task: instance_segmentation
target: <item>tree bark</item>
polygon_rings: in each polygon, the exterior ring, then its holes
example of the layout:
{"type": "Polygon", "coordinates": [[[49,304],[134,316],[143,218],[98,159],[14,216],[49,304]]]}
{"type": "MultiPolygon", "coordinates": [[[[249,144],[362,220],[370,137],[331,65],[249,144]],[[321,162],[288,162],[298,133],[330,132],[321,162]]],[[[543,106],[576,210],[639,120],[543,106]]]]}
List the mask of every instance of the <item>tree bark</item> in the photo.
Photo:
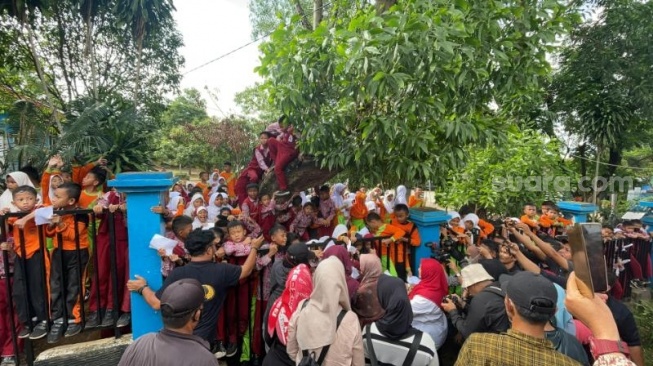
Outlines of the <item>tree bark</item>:
{"type": "Polygon", "coordinates": [[[319,25],[323,18],[323,0],[314,0],[314,6],[313,29],[316,29],[319,25]]]}
{"type": "Polygon", "coordinates": [[[304,27],[308,30],[312,30],[311,25],[303,8],[301,5],[300,0],[294,0],[294,5],[297,13],[300,17],[301,22],[304,27]]]}
{"type": "Polygon", "coordinates": [[[384,12],[389,9],[392,5],[396,4],[397,0],[376,0],[376,3],[377,13],[380,14],[384,12]]]}
{"type": "MultiPolygon", "coordinates": [[[[327,169],[320,168],[316,161],[309,160],[301,162],[296,159],[287,166],[285,170],[288,184],[288,189],[292,192],[299,192],[316,186],[320,186],[336,175],[339,171],[331,171],[327,169]]],[[[273,171],[264,175],[260,183],[260,195],[267,194],[271,194],[278,189],[276,177],[273,171]]]]}

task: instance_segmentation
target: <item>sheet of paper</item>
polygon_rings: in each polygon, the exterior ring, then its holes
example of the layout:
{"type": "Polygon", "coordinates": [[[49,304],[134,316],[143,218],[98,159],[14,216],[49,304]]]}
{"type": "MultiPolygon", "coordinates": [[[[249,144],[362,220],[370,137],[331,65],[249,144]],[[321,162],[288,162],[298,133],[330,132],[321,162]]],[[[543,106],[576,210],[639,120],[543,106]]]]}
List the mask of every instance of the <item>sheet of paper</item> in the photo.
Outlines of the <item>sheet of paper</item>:
{"type": "Polygon", "coordinates": [[[159,234],[155,234],[151,239],[149,247],[158,251],[160,249],[164,249],[168,256],[173,254],[173,250],[177,243],[176,241],[165,237],[159,234]]]}
{"type": "Polygon", "coordinates": [[[51,223],[51,219],[53,215],[53,206],[49,206],[47,207],[40,208],[36,210],[35,211],[35,221],[36,225],[50,224],[51,223]]]}

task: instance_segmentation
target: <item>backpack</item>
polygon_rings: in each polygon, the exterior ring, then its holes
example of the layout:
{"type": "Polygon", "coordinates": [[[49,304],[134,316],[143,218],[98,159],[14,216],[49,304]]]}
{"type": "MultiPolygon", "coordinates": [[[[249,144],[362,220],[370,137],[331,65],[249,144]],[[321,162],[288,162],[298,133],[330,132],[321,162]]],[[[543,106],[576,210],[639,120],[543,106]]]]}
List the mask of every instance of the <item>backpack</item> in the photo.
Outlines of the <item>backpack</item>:
{"type": "MultiPolygon", "coordinates": [[[[315,359],[315,355],[314,351],[309,354],[308,350],[302,350],[302,358],[297,366],[321,366],[329,350],[330,345],[323,346],[323,348],[317,360],[315,359]]],[[[339,314],[337,318],[336,332],[342,320],[347,312],[343,309],[339,314]]],[[[306,300],[302,306],[303,310],[307,304],[309,300],[306,300]]]]}
{"type": "MultiPolygon", "coordinates": [[[[421,343],[423,332],[413,329],[412,331],[413,339],[406,357],[404,361],[403,366],[411,366],[417,353],[419,347],[421,343]]],[[[370,362],[371,366],[379,366],[384,364],[377,360],[373,345],[372,338],[371,324],[366,324],[366,334],[365,336],[367,344],[370,362]]],[[[402,342],[401,346],[405,347],[402,342]]]]}

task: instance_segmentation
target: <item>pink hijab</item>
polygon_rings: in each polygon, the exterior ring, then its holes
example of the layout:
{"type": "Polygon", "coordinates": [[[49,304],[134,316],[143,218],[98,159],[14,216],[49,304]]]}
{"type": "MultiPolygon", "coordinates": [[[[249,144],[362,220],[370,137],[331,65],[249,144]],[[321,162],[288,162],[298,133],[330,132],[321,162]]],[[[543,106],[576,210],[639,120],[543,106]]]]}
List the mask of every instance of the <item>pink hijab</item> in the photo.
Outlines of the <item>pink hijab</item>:
{"type": "Polygon", "coordinates": [[[297,308],[299,303],[303,300],[309,298],[313,290],[312,276],[309,267],[305,264],[299,264],[290,271],[287,278],[285,288],[280,297],[275,301],[270,310],[268,318],[267,331],[269,336],[272,337],[276,330],[276,335],[282,344],[286,345],[290,320],[297,308]]]}

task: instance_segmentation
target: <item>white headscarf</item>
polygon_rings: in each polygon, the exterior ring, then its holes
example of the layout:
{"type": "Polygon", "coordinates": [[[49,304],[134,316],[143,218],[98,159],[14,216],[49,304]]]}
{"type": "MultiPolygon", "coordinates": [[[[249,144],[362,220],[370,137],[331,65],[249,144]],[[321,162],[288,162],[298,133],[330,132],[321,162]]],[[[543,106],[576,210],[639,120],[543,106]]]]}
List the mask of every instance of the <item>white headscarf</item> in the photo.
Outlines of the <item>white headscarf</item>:
{"type": "Polygon", "coordinates": [[[202,203],[203,207],[206,203],[202,194],[201,193],[197,193],[192,196],[192,197],[190,201],[187,205],[187,207],[184,212],[184,215],[191,217],[193,217],[196,212],[193,202],[198,199],[201,199],[203,204],[202,203]]]}
{"type": "Polygon", "coordinates": [[[461,218],[460,225],[461,227],[465,228],[465,222],[468,221],[472,221],[473,223],[473,227],[475,228],[479,228],[478,224],[479,222],[479,218],[476,214],[470,213],[469,212],[462,220],[461,218]]]}
{"type": "Polygon", "coordinates": [[[196,209],[196,216],[193,222],[192,226],[193,230],[198,228],[202,228],[202,230],[209,230],[213,225],[213,223],[207,218],[207,222],[202,222],[200,221],[198,216],[197,215],[200,211],[204,211],[208,213],[207,207],[201,206],[196,209]]]}
{"type": "Polygon", "coordinates": [[[339,209],[344,206],[344,199],[343,194],[346,187],[346,185],[341,183],[336,183],[338,184],[335,184],[333,189],[333,193],[331,197],[333,202],[334,202],[336,208],[339,209]]]}
{"type": "Polygon", "coordinates": [[[336,323],[337,317],[341,310],[349,311],[351,309],[348,290],[345,277],[345,271],[342,263],[337,257],[330,257],[320,262],[315,271],[313,278],[314,287],[307,305],[303,310],[301,303],[298,307],[298,313],[296,313],[296,338],[300,349],[315,349],[332,344],[335,340],[337,328],[336,323]]]}
{"type": "Polygon", "coordinates": [[[56,177],[60,177],[58,178],[63,179],[61,175],[59,174],[52,174],[50,177],[49,181],[48,192],[48,196],[51,203],[55,198],[55,191],[52,187],[52,180],[56,177]]]}
{"type": "Polygon", "coordinates": [[[377,212],[378,214],[378,209],[375,202],[371,201],[367,201],[365,204],[368,210],[368,212],[377,212]]]}
{"type": "Polygon", "coordinates": [[[398,204],[402,204],[406,205],[408,204],[407,199],[407,190],[405,186],[403,185],[399,185],[396,190],[395,205],[398,204]]]}
{"type": "MultiPolygon", "coordinates": [[[[7,188],[0,196],[0,210],[5,208],[9,208],[11,212],[19,212],[18,208],[12,204],[13,200],[12,192],[7,188]]],[[[11,177],[17,184],[18,187],[26,185],[35,188],[28,175],[19,171],[18,171],[7,174],[7,177],[11,177]]],[[[39,198],[36,202],[40,202],[39,198]]]]}
{"type": "Polygon", "coordinates": [[[385,192],[385,197],[384,195],[383,203],[385,208],[388,213],[392,213],[394,209],[396,202],[396,197],[394,197],[394,191],[393,190],[389,190],[385,192]],[[388,199],[389,194],[393,196],[393,200],[388,200],[388,199]]]}

